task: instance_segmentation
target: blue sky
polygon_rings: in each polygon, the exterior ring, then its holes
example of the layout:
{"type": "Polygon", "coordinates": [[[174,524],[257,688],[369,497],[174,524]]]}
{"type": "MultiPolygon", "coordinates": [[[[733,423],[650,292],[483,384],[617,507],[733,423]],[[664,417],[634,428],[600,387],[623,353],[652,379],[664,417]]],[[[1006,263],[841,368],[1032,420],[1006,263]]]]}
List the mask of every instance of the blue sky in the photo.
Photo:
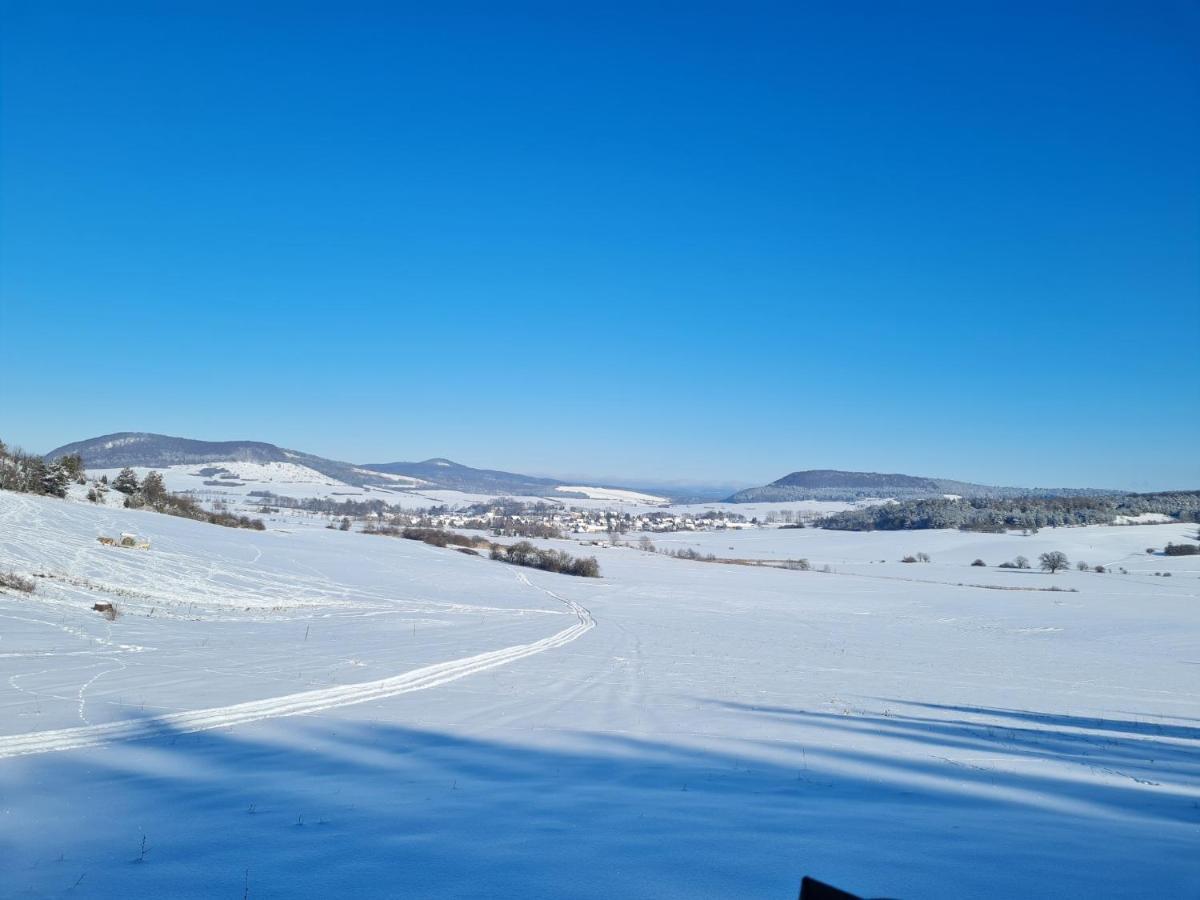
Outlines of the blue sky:
{"type": "Polygon", "coordinates": [[[0,437],[36,450],[114,430],[147,430],[211,439],[255,438],[355,462],[447,456],[472,465],[650,481],[764,482],[801,467],[898,471],[995,483],[1150,488],[1200,485],[1200,117],[1197,7],[1192,3],[456,4],[5,3],[0,120],[0,329],[6,365],[0,396],[0,437]]]}

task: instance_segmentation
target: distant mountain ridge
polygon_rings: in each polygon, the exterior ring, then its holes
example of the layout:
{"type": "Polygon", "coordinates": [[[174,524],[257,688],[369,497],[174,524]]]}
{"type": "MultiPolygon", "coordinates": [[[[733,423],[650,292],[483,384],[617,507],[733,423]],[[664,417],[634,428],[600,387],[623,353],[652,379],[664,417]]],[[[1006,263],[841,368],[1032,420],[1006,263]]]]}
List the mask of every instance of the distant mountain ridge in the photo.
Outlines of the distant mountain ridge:
{"type": "Polygon", "coordinates": [[[359,465],[325,458],[259,441],[205,441],[144,432],[118,432],[64,445],[45,455],[47,459],[78,453],[88,469],[109,469],[130,466],[161,468],[176,465],[194,465],[232,461],[261,463],[282,462],[305,466],[335,480],[358,487],[368,486],[403,489],[387,476],[402,476],[420,481],[414,488],[428,490],[441,489],[488,495],[549,496],[564,500],[586,496],[579,492],[559,491],[558,487],[584,484],[577,480],[570,482],[497,470],[477,469],[440,457],[417,462],[396,462],[359,465]]]}
{"type": "Polygon", "coordinates": [[[435,458],[419,462],[370,463],[362,465],[362,469],[394,475],[401,475],[420,479],[448,489],[472,493],[529,495],[539,495],[556,492],[556,488],[566,483],[555,479],[530,476],[496,470],[477,469],[462,465],[444,458],[435,458]]]}
{"type": "Polygon", "coordinates": [[[120,432],[64,445],[45,455],[48,460],[77,452],[83,459],[85,467],[99,469],[133,466],[160,467],[230,461],[262,463],[287,462],[305,466],[333,479],[357,486],[384,481],[349,463],[329,459],[259,441],[204,441],[145,432],[120,432]]]}
{"type": "Polygon", "coordinates": [[[761,502],[787,502],[805,500],[851,501],[870,498],[922,499],[942,497],[946,495],[996,498],[1026,496],[1090,496],[1114,492],[1099,489],[1003,487],[893,473],[856,472],[820,469],[793,472],[767,485],[741,490],[729,497],[728,502],[738,503],[761,502]]]}

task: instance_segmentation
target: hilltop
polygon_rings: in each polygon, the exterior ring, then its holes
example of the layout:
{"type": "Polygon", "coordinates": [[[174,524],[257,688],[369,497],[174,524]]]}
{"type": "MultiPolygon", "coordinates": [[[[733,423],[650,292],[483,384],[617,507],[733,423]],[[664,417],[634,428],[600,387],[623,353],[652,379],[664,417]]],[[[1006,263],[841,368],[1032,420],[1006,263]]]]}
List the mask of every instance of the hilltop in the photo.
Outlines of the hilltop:
{"type": "Polygon", "coordinates": [[[741,490],[729,497],[728,502],[738,503],[759,502],[786,502],[802,500],[839,500],[850,501],[868,498],[892,498],[915,499],[948,497],[1087,496],[1111,492],[1097,489],[1000,487],[953,480],[900,474],[816,469],[796,471],[764,486],[741,490]]]}
{"type": "Polygon", "coordinates": [[[74,454],[81,456],[85,467],[92,470],[120,469],[124,467],[170,469],[174,467],[206,466],[194,474],[197,478],[236,481],[261,481],[384,489],[391,491],[410,489],[455,491],[468,494],[552,497],[561,500],[587,498],[628,502],[665,503],[664,497],[614,486],[601,486],[490,469],[476,469],[439,456],[422,461],[357,464],[331,459],[261,441],[206,441],[146,432],[118,432],[63,445],[45,455],[47,461],[74,454]]]}

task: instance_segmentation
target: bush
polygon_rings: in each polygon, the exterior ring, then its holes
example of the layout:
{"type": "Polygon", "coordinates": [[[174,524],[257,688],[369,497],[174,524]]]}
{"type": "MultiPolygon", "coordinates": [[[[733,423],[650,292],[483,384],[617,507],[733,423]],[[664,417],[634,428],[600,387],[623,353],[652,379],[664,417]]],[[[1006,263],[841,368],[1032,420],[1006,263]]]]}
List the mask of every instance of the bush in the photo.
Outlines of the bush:
{"type": "Polygon", "coordinates": [[[33,579],[22,576],[10,570],[7,572],[0,572],[0,588],[13,590],[25,593],[33,593],[36,588],[36,583],[33,579]]]}
{"type": "Polygon", "coordinates": [[[1094,572],[1103,574],[1108,570],[1102,565],[1096,565],[1093,570],[1094,572]]]}
{"type": "Polygon", "coordinates": [[[903,563],[914,563],[918,562],[916,557],[911,555],[903,557],[900,561],[903,563]]]}
{"type": "Polygon", "coordinates": [[[1164,551],[1165,555],[1171,556],[1200,555],[1200,546],[1168,543],[1164,551]]]}
{"type": "Polygon", "coordinates": [[[794,560],[790,559],[784,562],[783,567],[787,569],[803,571],[809,571],[811,567],[810,561],[806,558],[803,558],[794,560]]]}
{"type": "Polygon", "coordinates": [[[384,527],[370,529],[365,533],[382,534],[396,536],[411,540],[418,540],[430,545],[442,548],[450,546],[473,548],[478,547],[493,547],[492,543],[482,536],[468,536],[436,528],[428,527],[410,526],[400,530],[384,527]]]}
{"type": "Polygon", "coordinates": [[[601,577],[598,562],[594,557],[582,558],[574,558],[562,551],[551,549],[539,549],[525,540],[506,547],[498,544],[493,545],[490,555],[490,559],[552,572],[583,577],[601,577]]]}
{"type": "Polygon", "coordinates": [[[1006,561],[1001,563],[998,567],[1004,569],[1018,569],[1016,562],[1006,561]]]}
{"type": "Polygon", "coordinates": [[[1082,572],[1086,572],[1090,570],[1089,564],[1084,561],[1079,561],[1076,565],[1077,570],[1082,572]]]}
{"type": "Polygon", "coordinates": [[[981,559],[976,558],[971,564],[971,566],[978,567],[986,567],[986,563],[981,559]]]}
{"type": "Polygon", "coordinates": [[[1030,565],[1029,561],[1026,557],[1018,555],[1014,561],[1015,567],[1019,569],[1029,569],[1030,565]]]}

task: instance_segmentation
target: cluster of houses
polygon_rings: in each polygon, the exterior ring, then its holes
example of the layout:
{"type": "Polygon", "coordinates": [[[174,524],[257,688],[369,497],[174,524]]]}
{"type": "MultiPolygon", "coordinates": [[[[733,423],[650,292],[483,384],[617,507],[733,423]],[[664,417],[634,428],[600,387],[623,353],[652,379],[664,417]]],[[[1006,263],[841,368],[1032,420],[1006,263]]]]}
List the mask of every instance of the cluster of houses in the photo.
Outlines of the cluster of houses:
{"type": "MultiPolygon", "coordinates": [[[[657,533],[755,528],[779,524],[784,519],[773,514],[767,522],[729,511],[707,510],[700,512],[666,511],[622,512],[553,506],[542,504],[501,504],[493,506],[476,505],[463,510],[435,509],[393,513],[370,512],[360,518],[365,528],[410,526],[486,530],[495,534],[532,537],[550,537],[569,534],[622,534],[632,532],[657,533]]],[[[788,515],[788,523],[795,520],[788,515]]]]}

